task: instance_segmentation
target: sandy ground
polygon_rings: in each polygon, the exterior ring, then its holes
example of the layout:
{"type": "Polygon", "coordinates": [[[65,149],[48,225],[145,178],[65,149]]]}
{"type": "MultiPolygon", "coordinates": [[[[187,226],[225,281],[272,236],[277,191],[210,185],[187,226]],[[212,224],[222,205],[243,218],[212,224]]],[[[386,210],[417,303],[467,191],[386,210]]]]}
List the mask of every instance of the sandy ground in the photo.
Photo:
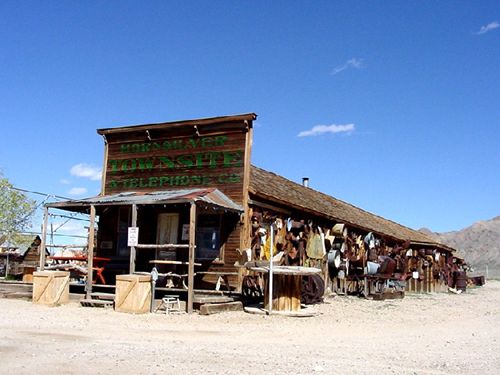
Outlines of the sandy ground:
{"type": "Polygon", "coordinates": [[[239,312],[230,312],[211,316],[150,314],[136,315],[115,312],[108,309],[84,308],[75,303],[51,308],[19,300],[0,299],[0,374],[115,374],[184,374],[188,373],[219,374],[258,374],[263,373],[324,374],[500,374],[500,282],[491,281],[485,287],[469,290],[463,295],[442,294],[408,295],[403,300],[375,301],[351,297],[331,297],[323,304],[314,307],[321,313],[313,318],[294,318],[278,316],[262,316],[239,312]]]}

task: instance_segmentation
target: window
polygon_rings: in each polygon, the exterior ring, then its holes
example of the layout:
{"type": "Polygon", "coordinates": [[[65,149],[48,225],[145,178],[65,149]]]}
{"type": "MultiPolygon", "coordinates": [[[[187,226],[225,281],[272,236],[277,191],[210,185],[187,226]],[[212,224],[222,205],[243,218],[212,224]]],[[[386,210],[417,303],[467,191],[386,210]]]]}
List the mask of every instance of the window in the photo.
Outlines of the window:
{"type": "Polygon", "coordinates": [[[118,226],[117,230],[118,230],[117,252],[116,255],[126,257],[130,256],[130,249],[127,244],[128,233],[130,209],[129,207],[120,207],[119,210],[118,226]]]}
{"type": "Polygon", "coordinates": [[[196,260],[212,260],[218,258],[220,255],[220,229],[221,215],[200,215],[198,218],[196,233],[196,260]]]}

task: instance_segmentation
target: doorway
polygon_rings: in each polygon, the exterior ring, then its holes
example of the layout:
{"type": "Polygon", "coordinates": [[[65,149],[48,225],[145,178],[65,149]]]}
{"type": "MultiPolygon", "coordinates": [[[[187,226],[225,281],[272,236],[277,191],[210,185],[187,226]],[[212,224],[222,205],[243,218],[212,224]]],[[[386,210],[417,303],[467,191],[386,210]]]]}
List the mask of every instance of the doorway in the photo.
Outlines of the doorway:
{"type": "MultiPolygon", "coordinates": [[[[179,217],[179,213],[158,213],[157,227],[156,244],[178,244],[179,217]]],[[[156,254],[156,259],[163,260],[177,260],[177,255],[175,249],[157,249],[156,254]]]]}

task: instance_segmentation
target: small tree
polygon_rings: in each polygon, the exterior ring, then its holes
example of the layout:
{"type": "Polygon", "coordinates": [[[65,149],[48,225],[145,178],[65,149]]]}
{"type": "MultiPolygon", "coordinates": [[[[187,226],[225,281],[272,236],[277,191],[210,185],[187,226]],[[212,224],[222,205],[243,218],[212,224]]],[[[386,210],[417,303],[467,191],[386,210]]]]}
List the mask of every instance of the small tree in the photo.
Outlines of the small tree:
{"type": "Polygon", "coordinates": [[[4,241],[11,245],[15,245],[20,246],[29,244],[32,239],[22,235],[22,232],[30,227],[31,221],[35,208],[35,202],[29,198],[22,192],[13,189],[12,185],[0,172],[0,246],[4,241]]]}

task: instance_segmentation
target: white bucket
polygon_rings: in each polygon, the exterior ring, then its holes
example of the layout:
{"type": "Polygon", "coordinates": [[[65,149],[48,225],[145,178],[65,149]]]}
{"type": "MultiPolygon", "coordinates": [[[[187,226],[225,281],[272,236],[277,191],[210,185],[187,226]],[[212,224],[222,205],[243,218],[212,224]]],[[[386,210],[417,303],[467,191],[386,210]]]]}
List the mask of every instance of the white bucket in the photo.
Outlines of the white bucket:
{"type": "Polygon", "coordinates": [[[419,277],[419,273],[418,271],[414,271],[413,273],[412,271],[412,275],[413,279],[418,279],[419,277]]]}
{"type": "Polygon", "coordinates": [[[338,253],[334,259],[334,264],[336,268],[340,268],[339,267],[341,263],[340,253],[339,255],[338,253]]]}
{"type": "Polygon", "coordinates": [[[374,262],[368,261],[367,263],[366,272],[367,274],[372,275],[377,273],[380,266],[380,264],[374,262]]]}

